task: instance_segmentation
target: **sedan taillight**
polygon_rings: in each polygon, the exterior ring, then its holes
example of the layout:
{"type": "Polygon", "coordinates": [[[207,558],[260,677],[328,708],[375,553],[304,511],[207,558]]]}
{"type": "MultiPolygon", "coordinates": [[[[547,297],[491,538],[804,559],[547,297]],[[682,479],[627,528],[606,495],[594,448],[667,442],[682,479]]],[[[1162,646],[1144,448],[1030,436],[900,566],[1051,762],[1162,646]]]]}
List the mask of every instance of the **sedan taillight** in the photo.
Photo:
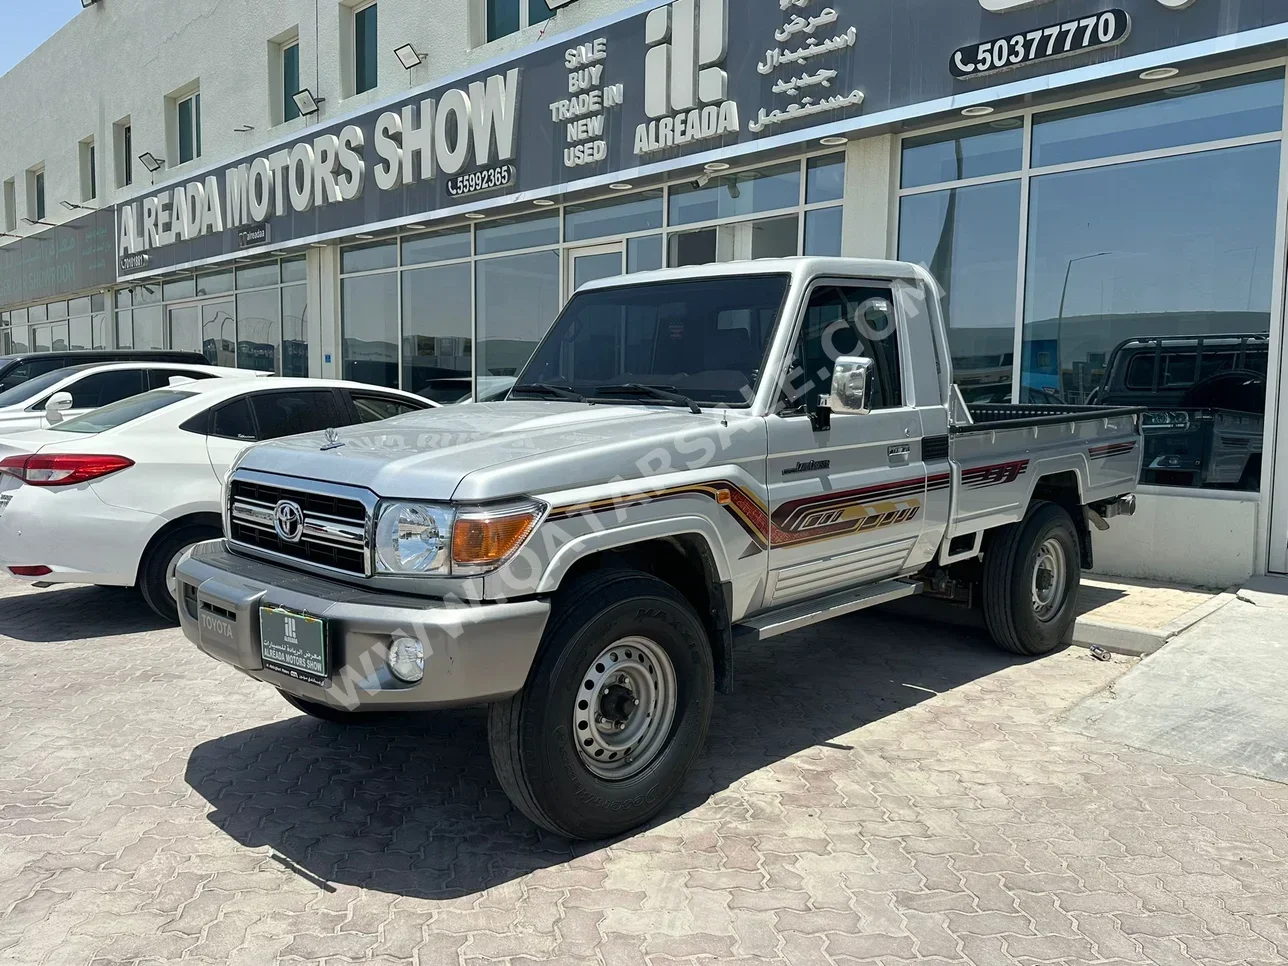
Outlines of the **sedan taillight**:
{"type": "Polygon", "coordinates": [[[135,462],[122,456],[100,455],[49,454],[8,457],[0,462],[0,474],[12,476],[29,485],[48,487],[70,486],[94,480],[133,466],[135,462]]]}

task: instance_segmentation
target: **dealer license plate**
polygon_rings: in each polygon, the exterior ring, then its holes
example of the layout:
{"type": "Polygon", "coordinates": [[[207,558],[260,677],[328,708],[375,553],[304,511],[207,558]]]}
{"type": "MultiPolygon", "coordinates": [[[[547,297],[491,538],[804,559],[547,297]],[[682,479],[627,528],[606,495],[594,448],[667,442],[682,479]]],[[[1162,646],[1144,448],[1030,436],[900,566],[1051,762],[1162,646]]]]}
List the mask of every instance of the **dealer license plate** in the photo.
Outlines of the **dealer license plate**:
{"type": "Polygon", "coordinates": [[[304,681],[323,684],[328,678],[328,667],[325,623],[317,618],[272,607],[261,607],[260,612],[261,652],[264,666],[304,681]]]}

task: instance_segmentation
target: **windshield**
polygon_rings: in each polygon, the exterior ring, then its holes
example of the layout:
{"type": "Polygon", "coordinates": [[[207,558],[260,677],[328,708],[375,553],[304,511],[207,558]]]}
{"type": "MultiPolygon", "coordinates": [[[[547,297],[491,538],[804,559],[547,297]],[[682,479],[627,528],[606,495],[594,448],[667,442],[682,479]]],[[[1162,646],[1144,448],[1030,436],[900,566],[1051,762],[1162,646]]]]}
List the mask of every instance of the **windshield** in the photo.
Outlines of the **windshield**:
{"type": "Polygon", "coordinates": [[[524,370],[511,397],[550,398],[539,387],[562,387],[587,398],[628,399],[633,402],[665,402],[638,392],[628,397],[613,392],[614,387],[651,387],[675,392],[707,405],[745,406],[750,404],[791,278],[786,275],[743,275],[623,286],[586,292],[574,296],[524,370]]]}
{"type": "Polygon", "coordinates": [[[65,379],[70,374],[65,370],[54,370],[38,376],[0,393],[0,408],[24,403],[65,379]]]}
{"type": "Polygon", "coordinates": [[[59,432],[93,434],[116,428],[137,419],[168,407],[194,395],[193,393],[170,390],[158,390],[127,398],[104,406],[88,414],[67,421],[54,427],[59,432]]]}

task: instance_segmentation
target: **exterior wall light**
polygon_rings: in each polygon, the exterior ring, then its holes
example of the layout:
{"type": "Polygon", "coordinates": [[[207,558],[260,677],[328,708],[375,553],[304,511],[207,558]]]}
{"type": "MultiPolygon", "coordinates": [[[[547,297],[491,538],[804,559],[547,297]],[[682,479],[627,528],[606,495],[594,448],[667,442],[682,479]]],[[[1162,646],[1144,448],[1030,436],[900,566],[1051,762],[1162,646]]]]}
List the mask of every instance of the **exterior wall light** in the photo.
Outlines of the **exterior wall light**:
{"type": "Polygon", "coordinates": [[[320,105],[325,102],[325,98],[316,98],[308,88],[304,88],[292,95],[292,99],[301,115],[306,117],[318,114],[320,110],[320,105]]]}
{"type": "Polygon", "coordinates": [[[139,156],[139,160],[150,173],[154,174],[162,168],[165,162],[163,158],[159,158],[150,152],[145,152],[139,156]]]}
{"type": "Polygon", "coordinates": [[[424,56],[415,50],[413,45],[409,43],[396,48],[393,53],[399,62],[405,69],[410,70],[420,65],[424,60],[424,56]]]}

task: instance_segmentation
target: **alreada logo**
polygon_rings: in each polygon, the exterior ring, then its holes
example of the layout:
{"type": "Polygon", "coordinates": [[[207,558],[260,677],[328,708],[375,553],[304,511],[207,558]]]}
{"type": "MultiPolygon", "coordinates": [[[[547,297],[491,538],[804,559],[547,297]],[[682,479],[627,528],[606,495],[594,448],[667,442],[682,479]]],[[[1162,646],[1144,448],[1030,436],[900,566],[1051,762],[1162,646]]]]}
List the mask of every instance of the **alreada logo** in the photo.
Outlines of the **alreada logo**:
{"type": "MultiPolygon", "coordinates": [[[[981,6],[987,11],[993,13],[1005,13],[1036,6],[1051,2],[1051,0],[979,0],[981,6]]],[[[1192,5],[1196,0],[1156,0],[1162,5],[1171,9],[1183,9],[1192,5]]]]}
{"type": "Polygon", "coordinates": [[[651,11],[646,18],[645,111],[651,120],[637,128],[634,153],[643,155],[694,142],[741,132],[737,103],[728,99],[728,75],[723,66],[728,50],[728,0],[675,0],[670,4],[651,11]]]}

